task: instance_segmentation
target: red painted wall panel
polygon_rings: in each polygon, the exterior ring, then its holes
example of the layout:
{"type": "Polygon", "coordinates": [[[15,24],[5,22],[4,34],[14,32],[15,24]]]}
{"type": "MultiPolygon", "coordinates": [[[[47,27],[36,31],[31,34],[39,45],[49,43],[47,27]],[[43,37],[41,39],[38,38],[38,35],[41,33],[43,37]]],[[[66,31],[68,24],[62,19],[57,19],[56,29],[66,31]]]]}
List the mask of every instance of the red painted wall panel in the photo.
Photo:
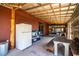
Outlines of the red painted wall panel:
{"type": "MultiPolygon", "coordinates": [[[[2,6],[0,6],[0,41],[3,40],[10,39],[10,25],[11,21],[10,23],[11,19],[11,10],[2,6]]],[[[16,24],[21,23],[33,24],[32,25],[33,30],[38,30],[39,28],[39,22],[45,23],[47,23],[42,20],[33,16],[22,10],[18,9],[18,11],[17,9],[15,14],[16,22],[15,21],[16,24]]],[[[47,29],[44,30],[47,31],[47,29]]]]}
{"type": "Polygon", "coordinates": [[[48,35],[49,29],[49,24],[45,24],[44,31],[44,35],[48,35]]]}
{"type": "Polygon", "coordinates": [[[22,10],[18,9],[17,11],[16,9],[16,24],[21,23],[25,23],[33,25],[32,26],[33,31],[34,30],[38,30],[39,28],[39,22],[44,23],[45,23],[44,28],[44,34],[47,35],[48,33],[48,26],[47,22],[35,17],[31,15],[26,12],[25,12],[22,10]]]}
{"type": "Polygon", "coordinates": [[[11,10],[7,8],[0,6],[0,41],[8,39],[10,39],[10,26],[11,14],[11,10]]]}
{"type": "Polygon", "coordinates": [[[31,24],[33,29],[34,30],[38,30],[39,26],[39,22],[45,22],[43,21],[42,20],[31,15],[26,12],[23,12],[25,11],[18,9],[20,10],[16,10],[16,24],[20,23],[24,23],[31,24]]]}
{"type": "MultiPolygon", "coordinates": [[[[10,26],[11,26],[10,24],[11,24],[11,9],[8,9],[9,8],[3,7],[3,6],[0,6],[0,41],[7,40],[7,39],[10,40],[10,29],[11,27],[10,26]]],[[[41,22],[41,23],[47,23],[40,19],[35,17],[22,10],[18,9],[18,10],[17,9],[15,14],[15,22],[17,25],[18,23],[27,23],[27,24],[32,24],[32,28],[33,28],[33,30],[38,30],[39,29],[39,22],[41,22]]],[[[45,31],[44,34],[47,34],[47,26],[46,25],[44,30],[45,31]]],[[[15,39],[16,39],[16,34],[15,34],[15,39]]],[[[15,30],[15,33],[16,33],[16,30],[15,30]]],[[[16,29],[16,28],[15,28],[16,29]]]]}

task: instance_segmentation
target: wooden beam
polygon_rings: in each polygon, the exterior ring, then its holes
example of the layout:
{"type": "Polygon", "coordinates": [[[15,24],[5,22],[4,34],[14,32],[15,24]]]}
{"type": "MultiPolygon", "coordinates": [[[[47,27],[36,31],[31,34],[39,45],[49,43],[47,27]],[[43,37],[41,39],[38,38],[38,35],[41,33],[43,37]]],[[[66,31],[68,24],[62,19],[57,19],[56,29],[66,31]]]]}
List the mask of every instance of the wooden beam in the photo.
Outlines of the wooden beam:
{"type": "Polygon", "coordinates": [[[42,4],[40,3],[36,3],[40,6],[42,6],[42,4]]]}
{"type": "Polygon", "coordinates": [[[0,3],[0,5],[4,6],[8,8],[16,7],[17,8],[23,7],[26,3],[0,3]]]}
{"type": "Polygon", "coordinates": [[[24,10],[31,10],[37,8],[48,5],[49,4],[43,4],[45,5],[40,5],[30,8],[24,10]]]}
{"type": "MultiPolygon", "coordinates": [[[[70,2],[66,15],[67,16],[69,10],[71,5],[71,4],[70,2]]],[[[63,21],[66,23],[68,21],[63,21]]],[[[65,19],[67,19],[66,16],[65,19]]]]}
{"type": "Polygon", "coordinates": [[[52,12],[53,14],[54,12],[55,20],[57,20],[54,10],[54,9],[51,4],[50,5],[52,12]]]}
{"type": "MultiPolygon", "coordinates": [[[[49,19],[49,16],[46,16],[46,17],[42,18],[42,16],[40,16],[40,18],[45,19],[45,18],[47,19],[48,18],[49,19]],[[46,17],[48,17],[46,18],[46,17]]],[[[42,6],[43,9],[44,9],[44,6],[43,7],[41,3],[37,3],[39,6],[42,6]]],[[[48,14],[48,13],[47,13],[48,14]]]]}
{"type": "MultiPolygon", "coordinates": [[[[36,16],[43,19],[46,18],[46,19],[50,17],[44,17],[36,16]]],[[[63,17],[71,17],[69,16],[60,16],[63,17]]],[[[54,17],[51,16],[52,20],[54,17]]]]}
{"type": "MultiPolygon", "coordinates": [[[[71,17],[71,16],[61,16],[61,17],[71,17]]],[[[51,16],[51,17],[54,17],[54,16],[51,16]]],[[[59,15],[60,16],[60,15],[59,15]]]]}
{"type": "Polygon", "coordinates": [[[15,29],[15,9],[16,8],[12,7],[11,12],[11,29],[10,36],[10,40],[11,48],[14,48],[15,42],[14,44],[15,38],[14,37],[15,33],[14,35],[15,29]]]}
{"type": "MultiPolygon", "coordinates": [[[[45,9],[47,10],[42,10],[41,12],[41,10],[33,12],[30,13],[33,13],[44,12],[45,11],[52,10],[50,9],[45,9]]],[[[69,6],[61,6],[61,8],[64,8],[69,6]]],[[[55,9],[59,9],[59,7],[57,8],[53,8],[55,9]]],[[[77,4],[72,4],[74,5],[70,5],[73,6],[77,4]]],[[[40,7],[42,7],[41,5],[40,7]]],[[[49,3],[49,5],[50,5],[50,4],[49,3]]],[[[27,10],[26,9],[26,11],[27,11],[27,10]]]]}
{"type": "MultiPolygon", "coordinates": [[[[64,14],[61,14],[62,15],[66,15],[66,13],[62,13],[64,14]]],[[[60,14],[57,14],[56,15],[57,16],[60,16],[60,14]]],[[[42,15],[33,15],[36,16],[40,16],[42,15]]],[[[48,16],[50,15],[44,15],[43,16],[48,16]]],[[[55,16],[55,15],[51,15],[49,16],[54,16],[55,16]]],[[[67,14],[71,14],[73,13],[69,13],[67,14]]]]}
{"type": "MultiPolygon", "coordinates": [[[[38,17],[47,17],[49,15],[35,15],[38,17]]],[[[61,14],[61,17],[72,17],[70,16],[62,16],[65,14],[61,14]]],[[[56,17],[54,15],[50,15],[52,17],[56,17]]],[[[59,16],[60,16],[60,14],[56,15],[59,16]]]]}
{"type": "MultiPolygon", "coordinates": [[[[46,14],[48,13],[37,13],[39,14],[34,14],[37,15],[46,14]]],[[[68,11],[66,10],[61,10],[62,13],[63,12],[68,11]]],[[[55,11],[55,13],[61,12],[60,11],[55,11]]],[[[72,9],[68,10],[71,11],[74,9],[72,9]]],[[[53,12],[49,12],[48,14],[52,13],[53,12]]]]}
{"type": "Polygon", "coordinates": [[[60,10],[59,8],[60,12],[60,23],[62,23],[61,20],[61,3],[59,3],[59,6],[60,10]]]}
{"type": "Polygon", "coordinates": [[[79,14],[79,4],[77,3],[75,8],[74,11],[74,12],[71,17],[66,23],[67,23],[74,20],[79,14]]]}
{"type": "MultiPolygon", "coordinates": [[[[49,15],[35,15],[38,17],[47,17],[49,15]]],[[[70,17],[72,16],[67,16],[65,14],[61,14],[61,17],[70,17]],[[65,16],[64,16],[64,15],[65,15],[65,16]]],[[[55,15],[50,15],[51,17],[55,17],[55,15]]],[[[56,15],[59,16],[60,16],[60,14],[56,15]]]]}

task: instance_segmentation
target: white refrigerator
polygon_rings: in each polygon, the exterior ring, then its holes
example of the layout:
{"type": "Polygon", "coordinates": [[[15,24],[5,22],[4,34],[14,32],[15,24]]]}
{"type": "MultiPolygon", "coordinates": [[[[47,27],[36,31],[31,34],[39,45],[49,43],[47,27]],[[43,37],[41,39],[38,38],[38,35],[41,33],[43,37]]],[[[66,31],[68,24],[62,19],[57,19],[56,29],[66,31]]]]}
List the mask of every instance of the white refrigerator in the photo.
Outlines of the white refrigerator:
{"type": "Polygon", "coordinates": [[[26,48],[32,45],[32,25],[22,23],[20,24],[16,24],[16,48],[20,50],[24,50],[26,48]]]}

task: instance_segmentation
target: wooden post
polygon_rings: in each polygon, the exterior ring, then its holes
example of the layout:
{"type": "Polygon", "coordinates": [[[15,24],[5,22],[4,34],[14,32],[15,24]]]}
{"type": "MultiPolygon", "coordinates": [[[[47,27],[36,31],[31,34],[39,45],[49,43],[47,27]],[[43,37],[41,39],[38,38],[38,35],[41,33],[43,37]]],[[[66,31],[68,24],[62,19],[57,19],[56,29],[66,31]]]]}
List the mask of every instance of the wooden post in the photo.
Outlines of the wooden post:
{"type": "Polygon", "coordinates": [[[12,7],[11,14],[11,27],[10,38],[10,42],[11,48],[14,48],[15,43],[14,45],[15,38],[14,40],[14,38],[15,26],[15,9],[16,8],[12,7]]]}

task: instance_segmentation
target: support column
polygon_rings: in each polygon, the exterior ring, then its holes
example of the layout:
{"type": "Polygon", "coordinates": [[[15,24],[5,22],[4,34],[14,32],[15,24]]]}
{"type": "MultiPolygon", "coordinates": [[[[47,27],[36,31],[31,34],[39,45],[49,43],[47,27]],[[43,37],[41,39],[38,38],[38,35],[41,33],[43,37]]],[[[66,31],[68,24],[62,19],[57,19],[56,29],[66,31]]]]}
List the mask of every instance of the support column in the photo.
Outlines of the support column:
{"type": "Polygon", "coordinates": [[[55,42],[54,40],[54,55],[57,56],[58,55],[57,46],[58,42],[55,42]]]}
{"type": "Polygon", "coordinates": [[[64,44],[65,48],[65,56],[69,56],[69,43],[66,43],[64,44]]]}
{"type": "Polygon", "coordinates": [[[11,48],[14,48],[14,43],[15,39],[14,38],[15,26],[15,9],[16,8],[12,7],[11,14],[11,27],[10,38],[10,42],[11,48]]]}
{"type": "Polygon", "coordinates": [[[72,31],[71,26],[71,22],[68,23],[67,33],[67,37],[68,39],[72,39],[71,29],[72,31]]]}

